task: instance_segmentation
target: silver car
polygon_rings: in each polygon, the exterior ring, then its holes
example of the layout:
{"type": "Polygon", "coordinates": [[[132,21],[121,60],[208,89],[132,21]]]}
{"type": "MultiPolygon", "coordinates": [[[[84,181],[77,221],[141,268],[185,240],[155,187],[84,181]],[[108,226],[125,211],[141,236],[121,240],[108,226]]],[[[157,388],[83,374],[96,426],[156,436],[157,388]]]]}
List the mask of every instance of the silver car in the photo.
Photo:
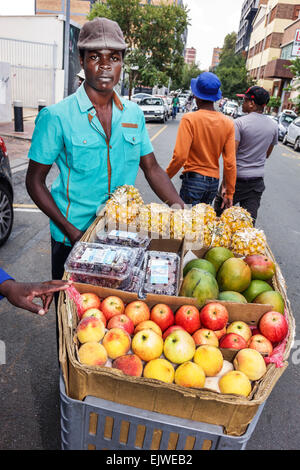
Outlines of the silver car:
{"type": "Polygon", "coordinates": [[[162,99],[158,97],[146,97],[148,98],[144,98],[137,104],[140,106],[144,113],[145,119],[147,121],[154,120],[158,121],[162,123],[165,123],[167,118],[166,119],[165,107],[164,103],[162,99]]]}
{"type": "Polygon", "coordinates": [[[291,122],[283,139],[283,144],[286,145],[290,144],[293,145],[295,151],[300,151],[300,117],[298,117],[292,122],[291,122]]]}

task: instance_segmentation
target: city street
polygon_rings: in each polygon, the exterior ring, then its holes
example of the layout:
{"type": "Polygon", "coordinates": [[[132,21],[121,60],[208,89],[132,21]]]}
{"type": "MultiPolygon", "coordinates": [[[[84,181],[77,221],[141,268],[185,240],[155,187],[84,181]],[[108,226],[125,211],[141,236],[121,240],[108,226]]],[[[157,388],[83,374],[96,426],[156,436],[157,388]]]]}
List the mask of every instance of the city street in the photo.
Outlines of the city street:
{"type": "MultiPolygon", "coordinates": [[[[0,339],[6,346],[6,364],[0,365],[0,412],[1,420],[0,449],[37,449],[52,450],[60,448],[59,393],[58,389],[59,371],[56,347],[54,307],[44,318],[15,308],[4,299],[0,304],[0,339]]],[[[266,165],[265,190],[256,226],[265,231],[270,246],[280,266],[288,287],[288,294],[297,325],[299,324],[300,295],[299,291],[300,273],[300,253],[299,249],[300,231],[299,187],[300,177],[300,154],[280,143],[275,149],[266,165]]],[[[34,205],[25,189],[25,179],[29,141],[18,139],[5,138],[12,167],[15,193],[15,217],[13,229],[10,239],[0,250],[0,266],[20,281],[40,281],[50,279],[50,240],[48,219],[34,205]]],[[[267,401],[257,426],[246,448],[276,450],[299,449],[300,435],[299,427],[300,417],[299,399],[300,379],[300,337],[296,331],[295,346],[290,357],[289,366],[276,385],[267,401]]],[[[147,126],[159,164],[165,169],[171,158],[181,113],[175,121],[170,120],[165,124],[148,123],[147,126]]],[[[159,201],[150,188],[140,170],[136,184],[145,202],[159,201]]],[[[57,174],[57,169],[53,167],[48,179],[49,186],[57,174]]],[[[179,192],[180,186],[179,174],[172,180],[179,192]]]]}

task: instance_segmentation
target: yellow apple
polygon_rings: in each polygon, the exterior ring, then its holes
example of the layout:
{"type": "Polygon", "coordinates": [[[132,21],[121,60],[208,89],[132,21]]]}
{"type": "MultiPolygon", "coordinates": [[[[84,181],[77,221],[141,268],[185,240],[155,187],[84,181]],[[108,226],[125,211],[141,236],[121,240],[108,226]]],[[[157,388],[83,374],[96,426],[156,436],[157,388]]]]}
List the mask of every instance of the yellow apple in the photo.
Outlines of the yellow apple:
{"type": "Polygon", "coordinates": [[[201,388],[204,387],[205,379],[205,374],[203,370],[200,366],[193,362],[188,361],[183,363],[178,366],[175,372],[175,383],[182,386],[187,387],[201,388]]]}
{"type": "Polygon", "coordinates": [[[266,372],[266,365],[263,356],[257,351],[250,348],[246,348],[239,351],[235,357],[233,363],[235,369],[244,373],[245,373],[250,380],[259,380],[266,372]]]}
{"type": "Polygon", "coordinates": [[[163,348],[165,357],[173,363],[180,364],[189,361],[193,358],[195,351],[195,343],[192,337],[189,333],[184,330],[174,330],[171,334],[166,337],[163,348]]]}
{"type": "Polygon", "coordinates": [[[83,364],[87,365],[104,366],[108,359],[106,350],[103,345],[98,342],[86,342],[80,346],[78,353],[79,361],[83,364]]]}
{"type": "Polygon", "coordinates": [[[223,356],[221,352],[217,347],[210,345],[203,345],[198,347],[195,353],[194,358],[194,362],[202,367],[205,373],[205,375],[210,377],[215,376],[219,373],[222,368],[223,364],[223,356]]]}
{"type": "Polygon", "coordinates": [[[147,378],[156,379],[162,381],[166,383],[173,383],[175,371],[173,366],[170,362],[165,359],[161,358],[157,358],[149,361],[144,368],[143,376],[147,378]]]}
{"type": "Polygon", "coordinates": [[[250,394],[251,390],[251,383],[248,377],[243,372],[234,370],[228,372],[220,378],[218,383],[221,393],[228,394],[233,394],[242,395],[246,397],[250,394]]]}
{"type": "Polygon", "coordinates": [[[104,337],[105,331],[105,327],[102,321],[98,318],[91,316],[93,317],[87,317],[82,319],[79,323],[76,330],[78,339],[82,344],[87,342],[96,341],[100,341],[104,337]]]}
{"type": "Polygon", "coordinates": [[[163,351],[163,340],[161,336],[156,333],[151,329],[146,329],[140,331],[135,334],[132,340],[132,351],[141,359],[147,362],[153,359],[159,358],[163,351]]]}
{"type": "Polygon", "coordinates": [[[124,329],[118,328],[112,328],[106,333],[103,339],[102,343],[111,359],[115,359],[120,356],[126,355],[130,348],[131,340],[130,336],[124,329]]]}

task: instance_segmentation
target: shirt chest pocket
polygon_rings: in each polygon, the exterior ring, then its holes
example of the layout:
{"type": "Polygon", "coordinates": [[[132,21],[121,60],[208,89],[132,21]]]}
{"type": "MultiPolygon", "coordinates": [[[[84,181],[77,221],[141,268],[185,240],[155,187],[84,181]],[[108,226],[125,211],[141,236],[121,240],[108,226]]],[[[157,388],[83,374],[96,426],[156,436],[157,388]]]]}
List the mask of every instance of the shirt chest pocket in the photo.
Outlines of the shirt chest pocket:
{"type": "Polygon", "coordinates": [[[141,138],[140,134],[132,129],[130,131],[128,130],[123,130],[123,139],[124,151],[125,159],[126,163],[131,163],[136,162],[140,160],[141,146],[141,138]]]}
{"type": "Polygon", "coordinates": [[[104,156],[106,151],[101,144],[97,136],[87,137],[87,138],[76,136],[71,136],[71,153],[72,167],[77,170],[86,172],[94,170],[97,168],[101,169],[101,162],[103,162],[104,156]]]}

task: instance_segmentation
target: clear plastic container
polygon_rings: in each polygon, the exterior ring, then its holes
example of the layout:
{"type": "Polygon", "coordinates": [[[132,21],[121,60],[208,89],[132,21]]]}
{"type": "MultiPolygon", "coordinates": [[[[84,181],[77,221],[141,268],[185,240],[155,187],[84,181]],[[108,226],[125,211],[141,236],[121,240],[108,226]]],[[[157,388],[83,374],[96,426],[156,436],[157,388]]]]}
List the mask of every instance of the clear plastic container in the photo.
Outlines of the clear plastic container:
{"type": "Polygon", "coordinates": [[[146,253],[144,268],[145,270],[144,284],[141,291],[145,294],[149,293],[153,294],[174,296],[178,294],[178,288],[180,272],[180,259],[177,254],[173,253],[154,251],[150,251],[146,253]]]}
{"type": "Polygon", "coordinates": [[[108,232],[103,230],[96,233],[97,240],[103,244],[120,245],[130,247],[134,247],[143,248],[145,251],[149,245],[151,240],[146,234],[126,231],[120,230],[112,230],[108,232]]]}
{"type": "Polygon", "coordinates": [[[126,290],[131,285],[135,266],[138,269],[142,264],[144,256],[144,250],[139,248],[123,247],[114,245],[110,245],[95,243],[81,242],[77,242],[68,257],[65,264],[65,271],[71,274],[71,279],[77,282],[87,283],[99,286],[126,290]]]}

